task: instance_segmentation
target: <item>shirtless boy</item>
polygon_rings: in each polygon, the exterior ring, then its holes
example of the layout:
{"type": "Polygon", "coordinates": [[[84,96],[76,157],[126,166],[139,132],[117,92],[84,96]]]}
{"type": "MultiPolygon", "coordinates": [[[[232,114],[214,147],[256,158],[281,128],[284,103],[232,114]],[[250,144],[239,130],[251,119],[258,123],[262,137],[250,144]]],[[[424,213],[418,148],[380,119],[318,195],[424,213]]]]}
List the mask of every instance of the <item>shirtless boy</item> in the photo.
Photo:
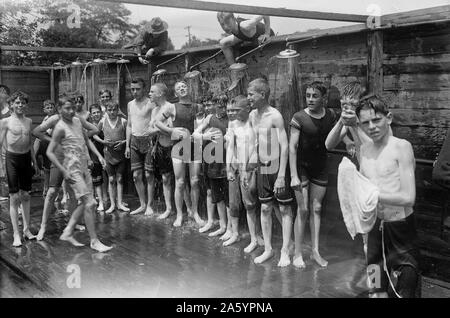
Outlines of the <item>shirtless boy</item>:
{"type": "Polygon", "coordinates": [[[136,78],[131,83],[131,91],[134,99],[128,103],[127,109],[128,113],[128,119],[126,133],[126,140],[125,157],[131,159],[131,170],[133,174],[133,178],[136,188],[140,203],[139,207],[130,213],[132,215],[144,212],[145,210],[145,215],[153,215],[153,211],[150,204],[153,202],[154,186],[154,177],[151,171],[152,160],[151,153],[150,127],[151,115],[153,107],[150,99],[146,96],[145,85],[145,81],[141,78],[136,78]],[[144,169],[147,180],[147,186],[148,202],[145,201],[145,189],[143,177],[144,169]]]}
{"type": "Polygon", "coordinates": [[[239,215],[243,202],[247,215],[247,222],[251,240],[249,245],[244,248],[244,253],[249,253],[256,249],[258,245],[258,239],[256,235],[256,211],[258,203],[256,180],[257,165],[256,138],[256,134],[252,128],[249,120],[250,106],[246,96],[240,95],[234,98],[229,105],[228,111],[236,111],[235,121],[230,118],[227,135],[228,136],[227,155],[227,173],[229,184],[230,212],[232,227],[232,236],[229,241],[226,241],[227,245],[234,243],[239,237],[238,227],[239,223],[239,215]]]}
{"type": "Polygon", "coordinates": [[[10,196],[10,214],[14,235],[13,246],[17,247],[21,245],[21,236],[19,231],[18,216],[18,207],[22,203],[23,213],[23,234],[25,239],[35,239],[35,235],[31,233],[29,228],[30,222],[30,194],[32,181],[32,177],[34,173],[33,168],[37,170],[37,165],[31,139],[31,134],[32,120],[25,116],[25,112],[29,98],[25,93],[18,91],[10,96],[8,100],[12,112],[10,117],[3,119],[1,123],[0,144],[6,143],[6,171],[10,196]]]}
{"type": "MultiPolygon", "coordinates": [[[[78,201],[78,205],[73,212],[69,221],[60,238],[61,240],[66,241],[75,246],[85,246],[74,238],[73,232],[78,221],[83,215],[90,238],[90,247],[99,252],[106,252],[112,248],[101,243],[96,234],[94,211],[96,203],[92,191],[92,180],[88,168],[88,154],[87,150],[88,138],[84,131],[80,120],[75,116],[76,108],[73,98],[63,97],[58,102],[58,106],[61,118],[56,125],[53,132],[52,139],[48,147],[47,152],[48,157],[58,169],[60,169],[67,183],[72,196],[78,201]],[[60,146],[63,153],[62,163],[56,155],[55,151],[60,146]]],[[[105,162],[94,146],[92,150],[97,156],[104,166],[105,162]]]]}
{"type": "Polygon", "coordinates": [[[258,196],[261,203],[261,223],[265,248],[264,253],[253,260],[256,264],[264,262],[273,256],[272,243],[271,245],[272,233],[272,210],[280,208],[282,223],[283,243],[279,262],[278,266],[288,266],[291,261],[289,255],[289,244],[291,240],[292,228],[292,215],[291,206],[293,199],[293,195],[290,190],[289,173],[286,181],[286,168],[288,160],[288,141],[283,118],[280,112],[268,103],[270,92],[269,84],[266,80],[259,78],[249,83],[247,97],[253,110],[250,112],[249,119],[257,137],[259,167],[257,171],[257,180],[258,196]]]}
{"type": "Polygon", "coordinates": [[[420,279],[418,263],[419,255],[413,209],[416,194],[415,181],[415,160],[412,146],[408,141],[392,136],[390,129],[393,117],[384,101],[376,97],[371,97],[361,102],[356,111],[359,121],[359,125],[364,132],[372,141],[371,143],[362,143],[361,150],[360,172],[378,187],[380,191],[377,212],[378,218],[373,228],[369,233],[368,244],[368,271],[369,281],[373,278],[379,285],[373,284],[369,292],[371,297],[387,297],[388,286],[390,279],[383,268],[384,258],[387,262],[387,272],[396,271],[400,273],[395,289],[397,296],[408,298],[414,297],[420,279]],[[379,273],[382,277],[370,277],[375,273],[379,273]]]}
{"type": "Polygon", "coordinates": [[[173,226],[178,227],[182,226],[183,214],[182,216],[185,186],[186,172],[186,168],[189,167],[191,191],[192,210],[190,216],[201,226],[205,223],[198,214],[199,188],[199,175],[202,161],[201,154],[201,143],[195,143],[190,139],[194,129],[195,118],[197,113],[197,105],[191,102],[187,85],[184,81],[180,81],[175,84],[175,94],[179,100],[177,103],[168,105],[161,111],[161,115],[155,121],[155,127],[159,128],[161,132],[167,134],[173,141],[179,141],[172,147],[172,160],[175,177],[175,201],[177,212],[177,216],[173,226]],[[169,127],[164,123],[168,120],[172,120],[173,127],[169,127]],[[194,148],[200,146],[200,151],[194,148]],[[200,158],[197,157],[200,152],[200,158]],[[182,154],[178,151],[182,150],[182,154]]]}
{"type": "MultiPolygon", "coordinates": [[[[160,132],[160,129],[155,126],[156,119],[162,116],[160,112],[167,108],[174,107],[167,100],[168,89],[166,85],[162,83],[154,83],[151,88],[149,94],[150,101],[154,103],[154,107],[151,115],[150,130],[151,136],[154,136],[155,140],[152,151],[152,163],[151,170],[162,178],[163,192],[165,201],[166,209],[158,218],[163,219],[167,218],[172,213],[172,198],[173,194],[172,187],[172,178],[173,168],[171,155],[172,147],[172,141],[169,135],[160,132]]],[[[168,126],[168,122],[164,124],[168,126]]]]}

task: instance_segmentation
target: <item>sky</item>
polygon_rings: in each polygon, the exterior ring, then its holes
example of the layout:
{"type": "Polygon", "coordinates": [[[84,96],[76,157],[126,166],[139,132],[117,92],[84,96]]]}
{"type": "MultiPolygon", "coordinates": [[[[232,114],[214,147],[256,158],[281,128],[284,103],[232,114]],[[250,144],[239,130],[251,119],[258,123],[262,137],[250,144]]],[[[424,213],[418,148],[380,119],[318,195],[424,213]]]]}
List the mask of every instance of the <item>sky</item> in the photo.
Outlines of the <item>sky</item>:
{"type": "MultiPolygon", "coordinates": [[[[373,7],[377,5],[382,15],[444,5],[450,5],[450,0],[343,0],[339,1],[321,0],[312,0],[308,1],[300,0],[247,0],[243,1],[233,0],[210,0],[214,2],[241,4],[253,6],[259,6],[314,11],[369,15],[368,8],[373,7]]],[[[216,13],[211,11],[204,11],[169,8],[142,5],[124,4],[132,12],[131,19],[131,23],[138,23],[143,20],[149,20],[153,17],[159,16],[169,24],[169,35],[176,48],[180,48],[188,39],[188,32],[185,28],[189,25],[191,34],[203,39],[209,38],[216,39],[220,39],[222,30],[216,19],[216,13]]],[[[304,31],[315,28],[331,28],[341,26],[349,25],[353,23],[287,18],[271,17],[271,28],[279,35],[293,33],[297,31],[304,31]]],[[[238,16],[245,18],[250,16],[238,14],[238,16]]]]}

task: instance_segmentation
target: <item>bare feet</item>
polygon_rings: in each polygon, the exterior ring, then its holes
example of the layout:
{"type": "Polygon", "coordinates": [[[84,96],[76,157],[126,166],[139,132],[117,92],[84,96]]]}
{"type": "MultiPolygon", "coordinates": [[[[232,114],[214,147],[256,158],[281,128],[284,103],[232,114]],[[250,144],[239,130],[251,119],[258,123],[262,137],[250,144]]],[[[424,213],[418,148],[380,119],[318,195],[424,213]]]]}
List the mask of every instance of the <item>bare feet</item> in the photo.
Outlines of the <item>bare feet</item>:
{"type": "Polygon", "coordinates": [[[255,258],[254,261],[255,264],[260,264],[266,261],[272,257],[273,257],[274,254],[272,250],[267,251],[263,251],[265,252],[261,255],[255,258]]]}
{"type": "Polygon", "coordinates": [[[220,240],[224,240],[225,241],[231,238],[232,232],[230,230],[226,230],[226,231],[220,238],[220,240]]]}
{"type": "Polygon", "coordinates": [[[81,247],[85,245],[81,243],[76,240],[73,236],[74,235],[70,235],[64,232],[63,233],[60,237],[60,240],[65,241],[66,241],[77,247],[81,247]]]}
{"type": "Polygon", "coordinates": [[[201,218],[198,214],[199,213],[195,213],[193,216],[193,217],[195,221],[199,226],[203,226],[205,225],[205,221],[202,219],[201,218]]]}
{"type": "Polygon", "coordinates": [[[118,209],[125,212],[129,212],[130,210],[125,204],[125,202],[121,202],[123,203],[118,203],[117,206],[118,209]]]}
{"type": "Polygon", "coordinates": [[[141,206],[135,210],[131,212],[130,211],[130,215],[134,215],[144,212],[146,210],[146,206],[144,205],[145,206],[141,206]]]}
{"type": "Polygon", "coordinates": [[[239,235],[237,233],[233,233],[231,237],[226,241],[223,244],[223,246],[229,246],[239,241],[240,239],[239,235]]]}
{"type": "Polygon", "coordinates": [[[159,221],[160,220],[165,219],[170,216],[171,212],[171,210],[166,210],[166,211],[158,216],[159,221]]]}
{"type": "Polygon", "coordinates": [[[199,229],[199,232],[202,233],[209,231],[212,227],[213,226],[213,222],[207,222],[204,226],[199,229]]]}
{"type": "Polygon", "coordinates": [[[145,211],[144,215],[147,216],[153,216],[154,214],[154,212],[150,205],[147,205],[146,211],[145,211]]]}
{"type": "Polygon", "coordinates": [[[114,211],[116,207],[113,205],[111,205],[105,212],[106,214],[110,214],[110,213],[114,212],[114,211]]]}
{"type": "Polygon", "coordinates": [[[22,244],[20,235],[14,235],[13,246],[16,247],[20,247],[22,244]]]}
{"type": "Polygon", "coordinates": [[[45,228],[41,227],[36,237],[36,238],[38,241],[42,241],[44,237],[46,230],[45,228]]]}
{"type": "Polygon", "coordinates": [[[99,252],[106,252],[112,249],[112,247],[108,246],[107,246],[103,244],[97,239],[93,240],[91,240],[90,247],[95,250],[99,252]]]}
{"type": "Polygon", "coordinates": [[[244,252],[246,253],[250,253],[255,250],[258,246],[258,243],[255,241],[251,241],[249,245],[248,246],[244,248],[244,252]]]}
{"type": "Polygon", "coordinates": [[[103,203],[100,203],[97,208],[97,212],[104,212],[104,207],[103,203]]]}
{"type": "Polygon", "coordinates": [[[182,224],[182,217],[177,217],[173,224],[174,227],[180,227],[182,224]]]}
{"type": "Polygon", "coordinates": [[[36,239],[36,235],[32,234],[28,229],[27,231],[23,233],[25,239],[27,240],[31,240],[36,239]]]}
{"type": "Polygon", "coordinates": [[[328,263],[325,259],[322,258],[318,251],[312,251],[311,258],[311,260],[313,260],[317,262],[321,267],[327,267],[328,263]]]}
{"type": "Polygon", "coordinates": [[[224,234],[226,232],[226,228],[222,228],[222,227],[217,230],[208,234],[209,237],[213,237],[224,234]]]}
{"type": "Polygon", "coordinates": [[[294,256],[293,265],[298,268],[305,268],[306,266],[304,262],[303,258],[301,254],[299,254],[294,256]]]}
{"type": "Polygon", "coordinates": [[[281,249],[281,253],[279,263],[278,261],[278,266],[281,267],[285,267],[289,265],[290,265],[291,261],[289,255],[289,250],[281,249]]]}
{"type": "Polygon", "coordinates": [[[264,241],[261,235],[257,235],[257,244],[260,246],[264,246],[264,241]]]}

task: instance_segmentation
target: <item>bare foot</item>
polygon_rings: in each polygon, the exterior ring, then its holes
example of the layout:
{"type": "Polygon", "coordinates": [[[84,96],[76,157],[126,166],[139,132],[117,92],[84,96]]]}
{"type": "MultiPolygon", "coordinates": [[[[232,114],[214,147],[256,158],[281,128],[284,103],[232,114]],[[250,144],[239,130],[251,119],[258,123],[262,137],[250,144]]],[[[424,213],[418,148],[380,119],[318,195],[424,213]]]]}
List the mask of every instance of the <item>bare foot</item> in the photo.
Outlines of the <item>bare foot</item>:
{"type": "Polygon", "coordinates": [[[44,237],[46,230],[45,228],[41,227],[36,237],[36,238],[38,241],[42,241],[44,237]]]}
{"type": "Polygon", "coordinates": [[[266,261],[272,257],[273,257],[274,254],[272,250],[268,250],[270,251],[264,251],[264,253],[254,259],[254,263],[256,264],[260,264],[266,261]]]}
{"type": "Polygon", "coordinates": [[[260,246],[264,246],[264,241],[262,237],[263,236],[257,235],[257,244],[260,246]]]}
{"type": "Polygon", "coordinates": [[[229,246],[239,241],[240,239],[239,235],[236,233],[234,233],[228,240],[223,243],[223,246],[229,246]]]}
{"type": "Polygon", "coordinates": [[[122,211],[127,212],[131,211],[130,210],[125,204],[124,202],[122,203],[118,203],[117,208],[122,211]]]}
{"type": "Polygon", "coordinates": [[[281,267],[285,267],[289,265],[290,265],[291,261],[289,255],[289,249],[287,250],[281,249],[281,253],[279,263],[278,261],[278,266],[281,267]]]}
{"type": "Polygon", "coordinates": [[[325,259],[322,258],[318,251],[312,251],[311,258],[311,260],[313,260],[317,262],[321,267],[327,267],[328,263],[325,259]]]}
{"type": "Polygon", "coordinates": [[[180,227],[182,224],[182,217],[178,218],[180,217],[177,217],[173,224],[174,227],[180,227]]]}
{"type": "Polygon", "coordinates": [[[154,214],[154,212],[150,205],[147,205],[146,211],[145,211],[144,215],[147,216],[153,216],[154,214]]]}
{"type": "Polygon", "coordinates": [[[84,225],[76,224],[75,226],[75,230],[81,231],[81,232],[86,230],[86,227],[84,225]]]}
{"type": "Polygon", "coordinates": [[[171,210],[166,210],[166,211],[158,216],[159,221],[160,220],[165,219],[170,216],[171,212],[171,210]]]}
{"type": "Polygon", "coordinates": [[[212,227],[213,226],[213,222],[207,222],[204,226],[199,229],[199,232],[202,233],[209,231],[212,227]]]}
{"type": "Polygon", "coordinates": [[[97,239],[95,240],[91,240],[90,247],[95,250],[99,252],[106,252],[112,249],[112,247],[108,246],[107,246],[103,244],[97,239]]]}
{"type": "Polygon", "coordinates": [[[105,212],[106,214],[110,214],[110,213],[114,212],[114,211],[116,207],[113,205],[111,205],[105,212]]]}
{"type": "Polygon", "coordinates": [[[244,248],[244,252],[246,253],[250,253],[255,250],[258,246],[258,243],[255,241],[251,241],[249,245],[248,246],[244,248]]]}
{"type": "Polygon", "coordinates": [[[103,212],[104,211],[104,207],[102,203],[100,203],[97,208],[97,212],[103,212]]]}
{"type": "Polygon", "coordinates": [[[215,231],[208,234],[209,237],[213,237],[224,234],[226,232],[226,228],[219,228],[219,229],[215,231]]]}
{"type": "Polygon", "coordinates": [[[220,240],[224,240],[225,241],[229,239],[230,239],[230,238],[232,234],[233,233],[229,230],[225,230],[227,231],[220,237],[220,240]]]}
{"type": "Polygon", "coordinates": [[[305,268],[306,266],[304,262],[303,258],[301,254],[299,254],[294,256],[293,265],[298,268],[305,268]]]}
{"type": "Polygon", "coordinates": [[[16,247],[20,247],[22,244],[20,235],[14,235],[13,246],[16,247]]]}
{"type": "Polygon", "coordinates": [[[29,230],[23,233],[25,239],[27,240],[31,240],[36,239],[36,235],[32,234],[29,230]]]}
{"type": "Polygon", "coordinates": [[[130,215],[134,215],[144,212],[146,210],[146,206],[144,205],[145,206],[141,206],[135,210],[131,212],[130,211],[130,215]]]}
{"type": "Polygon", "coordinates": [[[69,235],[63,232],[59,239],[63,241],[66,241],[77,247],[81,247],[85,245],[81,243],[76,240],[73,236],[74,235],[69,235]]]}
{"type": "Polygon", "coordinates": [[[201,218],[198,214],[199,213],[195,213],[193,216],[193,217],[195,221],[199,226],[203,226],[205,225],[205,221],[202,219],[201,218]]]}

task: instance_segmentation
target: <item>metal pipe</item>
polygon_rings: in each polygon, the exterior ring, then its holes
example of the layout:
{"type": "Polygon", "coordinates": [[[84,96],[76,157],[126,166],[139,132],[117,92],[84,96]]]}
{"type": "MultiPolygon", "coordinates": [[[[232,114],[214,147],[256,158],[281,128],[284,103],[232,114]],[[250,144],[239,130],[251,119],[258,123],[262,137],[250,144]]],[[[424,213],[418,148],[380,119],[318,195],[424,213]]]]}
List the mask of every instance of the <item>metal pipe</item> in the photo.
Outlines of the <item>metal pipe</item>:
{"type": "Polygon", "coordinates": [[[191,71],[195,68],[214,58],[219,55],[222,51],[221,48],[219,51],[207,58],[193,65],[189,68],[189,71],[191,71]]]}
{"type": "Polygon", "coordinates": [[[157,69],[162,66],[175,60],[189,53],[186,51],[184,52],[183,52],[170,59],[165,61],[161,63],[156,66],[157,69]]]}
{"type": "Polygon", "coordinates": [[[237,62],[241,59],[261,49],[271,42],[271,41],[270,37],[269,39],[261,44],[255,48],[245,53],[240,56],[239,56],[234,60],[237,62]]]}

